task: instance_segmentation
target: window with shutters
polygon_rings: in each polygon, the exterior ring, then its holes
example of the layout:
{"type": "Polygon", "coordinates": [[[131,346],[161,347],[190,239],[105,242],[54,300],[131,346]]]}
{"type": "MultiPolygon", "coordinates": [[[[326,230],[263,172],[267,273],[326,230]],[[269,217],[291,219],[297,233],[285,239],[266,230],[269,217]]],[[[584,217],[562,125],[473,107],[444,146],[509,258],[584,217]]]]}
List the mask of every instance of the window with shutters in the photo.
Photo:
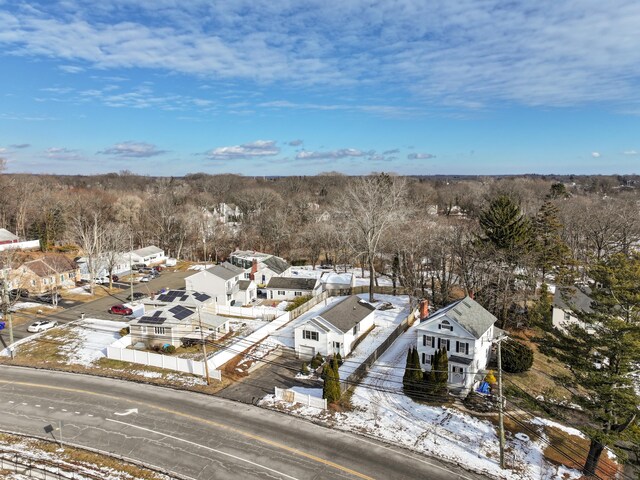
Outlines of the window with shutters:
{"type": "Polygon", "coordinates": [[[303,330],[303,338],[306,339],[316,341],[320,340],[319,339],[319,333],[314,331],[303,330]]]}
{"type": "Polygon", "coordinates": [[[467,355],[469,354],[469,343],[456,341],[456,353],[459,353],[467,355]]]}
{"type": "Polygon", "coordinates": [[[439,329],[453,331],[453,327],[448,320],[443,320],[438,326],[439,329]]]}

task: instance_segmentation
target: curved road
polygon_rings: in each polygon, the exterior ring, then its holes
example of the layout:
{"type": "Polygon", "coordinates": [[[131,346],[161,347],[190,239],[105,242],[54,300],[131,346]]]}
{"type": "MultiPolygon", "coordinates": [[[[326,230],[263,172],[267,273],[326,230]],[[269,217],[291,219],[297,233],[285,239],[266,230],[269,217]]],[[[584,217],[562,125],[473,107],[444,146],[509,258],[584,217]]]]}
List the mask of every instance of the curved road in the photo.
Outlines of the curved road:
{"type": "Polygon", "coordinates": [[[44,425],[63,423],[63,441],[119,454],[192,479],[416,479],[445,480],[486,478],[439,461],[394,448],[357,436],[318,426],[290,416],[210,396],[115,380],[58,372],[3,366],[0,372],[0,429],[45,437],[44,425]]]}

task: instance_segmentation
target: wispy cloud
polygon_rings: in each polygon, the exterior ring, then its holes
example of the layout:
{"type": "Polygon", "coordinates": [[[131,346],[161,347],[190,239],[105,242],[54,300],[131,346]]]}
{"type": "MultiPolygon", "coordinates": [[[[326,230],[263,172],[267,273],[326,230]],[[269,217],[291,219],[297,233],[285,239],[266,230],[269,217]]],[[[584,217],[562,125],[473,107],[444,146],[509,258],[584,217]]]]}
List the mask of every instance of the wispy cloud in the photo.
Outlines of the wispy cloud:
{"type": "Polygon", "coordinates": [[[407,158],[411,160],[418,160],[431,159],[436,157],[435,155],[428,153],[411,153],[407,155],[407,158]]]}
{"type": "Polygon", "coordinates": [[[601,153],[596,151],[595,151],[591,153],[591,156],[594,158],[599,158],[601,157],[601,153]]]}
{"type": "Polygon", "coordinates": [[[218,147],[204,153],[207,157],[213,160],[236,159],[245,159],[259,157],[266,157],[278,155],[281,149],[277,146],[275,141],[267,140],[257,140],[257,141],[246,143],[241,145],[218,147]]]}
{"type": "Polygon", "coordinates": [[[639,152],[635,150],[627,150],[622,153],[625,155],[631,156],[638,155],[639,152]]]}
{"type": "Polygon", "coordinates": [[[303,140],[299,139],[294,140],[290,141],[288,143],[289,146],[295,146],[293,147],[299,146],[303,144],[303,140]]]}
{"type": "Polygon", "coordinates": [[[295,158],[299,160],[307,160],[330,159],[340,159],[350,157],[362,157],[374,155],[376,152],[366,152],[358,149],[348,148],[340,149],[328,151],[307,151],[305,150],[298,152],[295,158]]]}
{"type": "Polygon", "coordinates": [[[75,74],[83,72],[85,69],[81,67],[77,66],[69,65],[61,65],[57,67],[62,71],[66,72],[67,73],[75,74]]]}
{"type": "Polygon", "coordinates": [[[61,147],[50,147],[45,150],[45,154],[46,158],[54,160],[64,160],[62,161],[77,160],[83,158],[81,154],[78,150],[61,147]]]}
{"type": "Polygon", "coordinates": [[[165,153],[167,151],[158,149],[155,145],[149,143],[141,142],[126,141],[124,142],[118,143],[104,150],[97,152],[99,154],[109,155],[128,158],[148,158],[157,156],[165,153]]]}
{"type": "Polygon", "coordinates": [[[23,143],[21,144],[14,144],[10,145],[10,148],[17,149],[25,149],[30,147],[32,145],[27,143],[23,143]]]}

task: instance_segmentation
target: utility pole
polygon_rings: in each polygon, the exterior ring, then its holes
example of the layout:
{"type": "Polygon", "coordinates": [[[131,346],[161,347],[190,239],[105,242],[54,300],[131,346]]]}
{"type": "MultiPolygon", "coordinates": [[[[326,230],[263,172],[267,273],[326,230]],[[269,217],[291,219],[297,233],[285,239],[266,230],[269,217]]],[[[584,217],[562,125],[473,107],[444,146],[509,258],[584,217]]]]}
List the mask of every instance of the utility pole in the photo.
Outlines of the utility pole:
{"type": "MultiPolygon", "coordinates": [[[[129,261],[130,271],[129,269],[130,275],[129,273],[130,281],[130,289],[131,301],[135,300],[134,299],[133,290],[133,277],[132,260],[133,244],[132,233],[130,233],[130,244],[131,250],[129,254],[129,261]]],[[[132,229],[132,225],[130,225],[131,227],[132,229]]]]}
{"type": "MultiPolygon", "coordinates": [[[[6,274],[6,270],[0,265],[3,273],[2,277],[2,314],[4,319],[8,319],[9,331],[9,345],[12,345],[14,343],[13,330],[12,319],[12,315],[9,302],[9,288],[8,279],[6,274]]],[[[13,355],[13,350],[11,349],[12,357],[13,355]]]]}
{"type": "Polygon", "coordinates": [[[205,340],[201,316],[201,311],[200,307],[197,308],[200,331],[201,342],[203,354],[203,358],[207,385],[210,385],[210,381],[209,370],[208,366],[206,349],[205,340]]]}
{"type": "Polygon", "coordinates": [[[508,337],[502,336],[496,339],[497,345],[497,353],[498,375],[499,417],[499,432],[500,454],[500,467],[505,470],[505,461],[504,454],[505,444],[504,421],[504,406],[502,382],[502,371],[501,348],[501,342],[508,337]]]}

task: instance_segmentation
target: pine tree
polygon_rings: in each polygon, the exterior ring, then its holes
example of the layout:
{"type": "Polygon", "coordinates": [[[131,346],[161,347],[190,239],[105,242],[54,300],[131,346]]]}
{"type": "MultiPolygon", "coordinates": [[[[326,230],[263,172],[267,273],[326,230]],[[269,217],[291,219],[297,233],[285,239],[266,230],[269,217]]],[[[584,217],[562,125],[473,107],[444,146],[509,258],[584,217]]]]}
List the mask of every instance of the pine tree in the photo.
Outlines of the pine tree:
{"type": "Polygon", "coordinates": [[[542,281],[544,281],[546,274],[553,270],[565,265],[569,261],[570,252],[569,248],[561,237],[562,225],[558,217],[558,209],[552,202],[545,202],[540,209],[534,220],[533,227],[533,231],[535,238],[535,256],[536,266],[540,269],[541,273],[542,281]]]}
{"type": "Polygon", "coordinates": [[[407,390],[408,388],[411,376],[411,371],[413,359],[413,352],[414,348],[412,347],[407,351],[407,355],[405,367],[405,371],[403,377],[403,389],[407,390]]]}
{"type": "Polygon", "coordinates": [[[612,446],[620,441],[640,443],[640,433],[637,406],[640,402],[640,396],[634,391],[631,373],[638,368],[637,363],[640,356],[640,290],[640,254],[629,257],[619,254],[599,263],[591,270],[590,275],[601,287],[593,290],[591,296],[594,301],[591,306],[592,312],[581,316],[588,326],[570,325],[565,332],[556,332],[557,338],[548,338],[545,344],[551,347],[549,351],[571,368],[574,383],[581,388],[575,389],[574,402],[580,405],[584,414],[589,416],[589,425],[582,430],[590,439],[590,449],[582,472],[588,477],[598,473],[597,467],[600,457],[606,446],[612,446]]]}
{"type": "Polygon", "coordinates": [[[528,249],[532,244],[532,230],[530,221],[521,211],[519,205],[513,201],[506,195],[500,195],[492,201],[487,209],[480,213],[479,219],[484,235],[483,240],[492,245],[498,250],[505,251],[512,255],[516,255],[522,251],[528,249]]]}
{"type": "Polygon", "coordinates": [[[337,372],[334,371],[330,363],[326,362],[323,367],[322,378],[324,379],[323,388],[323,398],[327,400],[328,403],[333,403],[337,401],[340,397],[339,390],[339,383],[337,380],[337,372]],[[338,383],[338,394],[336,394],[336,383],[338,383]]]}
{"type": "Polygon", "coordinates": [[[338,364],[340,367],[343,363],[342,357],[341,356],[339,352],[335,354],[335,356],[338,362],[338,364]]]}

